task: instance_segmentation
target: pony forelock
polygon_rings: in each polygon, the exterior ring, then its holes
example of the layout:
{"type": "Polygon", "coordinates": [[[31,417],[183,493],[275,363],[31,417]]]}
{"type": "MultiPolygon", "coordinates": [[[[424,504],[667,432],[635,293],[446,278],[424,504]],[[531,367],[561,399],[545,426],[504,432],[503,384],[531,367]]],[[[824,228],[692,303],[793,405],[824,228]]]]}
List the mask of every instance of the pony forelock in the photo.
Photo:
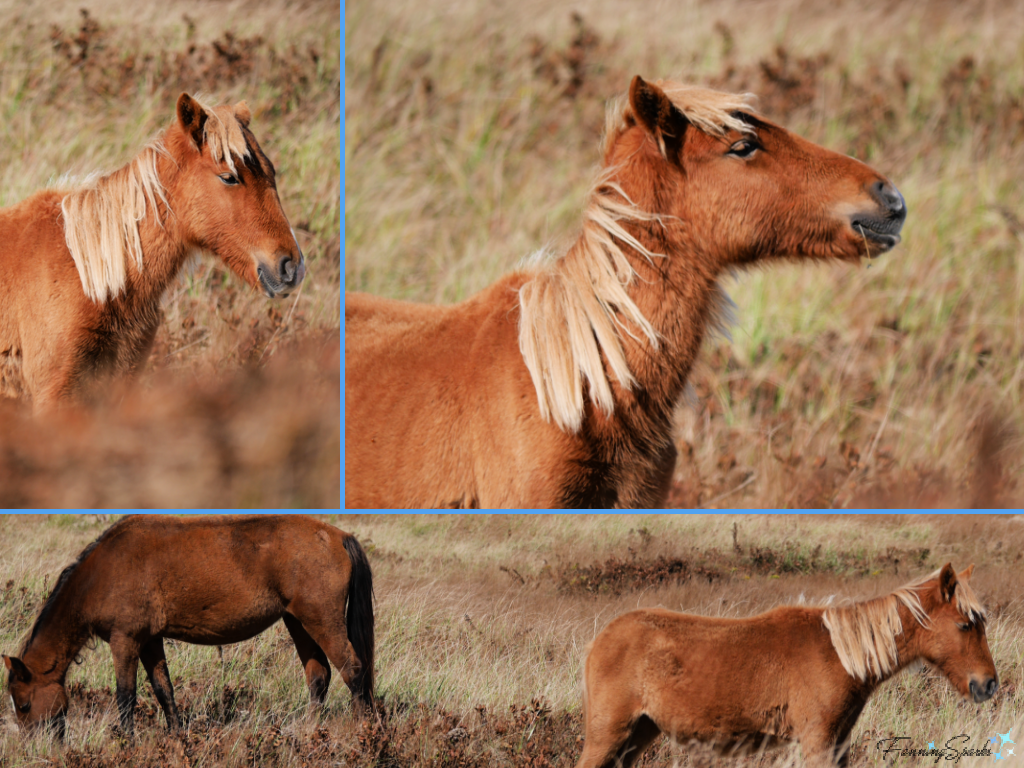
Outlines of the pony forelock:
{"type": "MultiPolygon", "coordinates": [[[[728,130],[734,130],[742,134],[751,134],[755,129],[737,115],[741,113],[756,113],[754,106],[756,95],[749,93],[736,94],[708,89],[668,80],[655,80],[654,85],[661,89],[689,123],[704,133],[716,136],[724,135],[728,130]]],[[[603,148],[606,153],[611,145],[629,126],[634,117],[626,95],[611,102],[607,111],[603,148]]]]}
{"type": "MultiPolygon", "coordinates": [[[[623,333],[656,349],[660,343],[656,330],[632,300],[627,289],[637,275],[624,247],[651,261],[666,256],[648,250],[623,226],[623,222],[662,222],[661,214],[641,210],[615,181],[620,168],[608,166],[601,171],[588,193],[581,236],[560,259],[540,270],[519,289],[519,346],[536,390],[541,416],[569,433],[580,430],[585,404],[584,382],[593,402],[609,417],[614,411],[614,399],[605,366],[626,391],[636,383],[623,352],[623,333]]],[[[751,94],[728,94],[666,81],[655,82],[697,129],[718,135],[729,129],[747,133],[752,129],[734,113],[751,111],[751,94]]],[[[609,105],[604,142],[605,153],[628,126],[631,110],[624,96],[609,105]]],[[[726,334],[732,319],[732,302],[721,288],[717,286],[710,317],[712,328],[726,334]]]]}
{"type": "MultiPolygon", "coordinates": [[[[85,295],[96,303],[103,303],[121,293],[125,286],[129,258],[139,272],[143,270],[143,254],[138,225],[151,210],[162,227],[157,199],[170,214],[170,206],[157,167],[158,156],[170,157],[164,141],[166,133],[162,133],[141,150],[128,164],[108,174],[92,174],[79,181],[75,188],[65,194],[61,203],[66,243],[79,274],[85,295]]],[[[212,157],[236,173],[233,157],[246,158],[250,151],[238,121],[227,107],[211,108],[201,104],[207,115],[203,136],[212,157]]],[[[58,181],[62,185],[69,180],[65,177],[58,181]]]]}
{"type": "MultiPolygon", "coordinates": [[[[941,571],[936,572],[903,587],[886,596],[825,609],[823,616],[824,626],[828,629],[833,646],[845,671],[857,680],[881,679],[892,673],[899,665],[896,637],[904,631],[898,609],[903,604],[920,626],[929,626],[929,618],[922,605],[919,592],[927,583],[937,580],[941,571]]],[[[958,610],[965,619],[972,623],[985,622],[985,611],[966,580],[958,579],[954,594],[958,610]]]]}
{"type": "Polygon", "coordinates": [[[208,145],[212,157],[215,161],[225,163],[232,173],[237,173],[233,157],[243,159],[250,156],[250,150],[239,122],[235,117],[230,107],[223,106],[215,108],[211,108],[201,104],[208,115],[204,127],[204,141],[208,145]]]}

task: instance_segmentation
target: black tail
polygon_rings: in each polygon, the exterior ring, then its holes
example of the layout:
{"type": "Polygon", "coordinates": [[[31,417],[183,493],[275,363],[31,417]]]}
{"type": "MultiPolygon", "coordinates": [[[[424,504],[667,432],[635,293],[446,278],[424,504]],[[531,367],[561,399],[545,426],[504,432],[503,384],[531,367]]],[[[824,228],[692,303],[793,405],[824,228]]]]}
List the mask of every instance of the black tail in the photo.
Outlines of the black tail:
{"type": "Polygon", "coordinates": [[[373,710],[375,706],[374,684],[375,676],[374,658],[375,644],[372,571],[369,562],[363,549],[355,537],[350,535],[345,538],[344,546],[351,562],[351,569],[346,616],[348,638],[360,662],[360,670],[354,681],[356,697],[373,710]]]}

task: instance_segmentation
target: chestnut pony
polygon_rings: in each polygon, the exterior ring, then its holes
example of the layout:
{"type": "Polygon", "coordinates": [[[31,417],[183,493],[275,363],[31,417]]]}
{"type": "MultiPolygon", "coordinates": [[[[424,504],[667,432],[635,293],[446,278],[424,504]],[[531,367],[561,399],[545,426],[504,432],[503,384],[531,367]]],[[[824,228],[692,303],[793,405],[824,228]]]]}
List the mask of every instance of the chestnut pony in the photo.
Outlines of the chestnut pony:
{"type": "Polygon", "coordinates": [[[213,516],[182,519],[158,516],[129,516],[110,527],[61,573],[18,658],[3,656],[18,722],[23,728],[48,723],[63,737],[68,699],[64,681],[69,665],[89,639],[96,636],[109,643],[114,661],[117,703],[124,732],[131,735],[136,694],[136,675],[140,658],[171,730],[181,727],[163,647],[164,637],[201,645],[221,645],[244,641],[262,632],[282,618],[300,656],[313,705],[324,703],[334,665],[351,691],[356,712],[374,706],[374,626],[372,573],[363,549],[353,536],[306,516],[280,515],[276,516],[213,516]]]}
{"type": "Polygon", "coordinates": [[[250,286],[262,288],[269,297],[286,296],[302,282],[305,272],[304,260],[278,198],[274,169],[249,129],[250,111],[244,103],[210,109],[184,93],[178,98],[176,119],[125,166],[106,175],[89,177],[78,185],[46,189],[13,206],[0,210],[0,395],[31,398],[36,412],[81,393],[98,379],[132,374],[146,361],[161,319],[160,298],[192,253],[211,250],[250,286]]]}
{"type": "Polygon", "coordinates": [[[832,608],[783,607],[746,619],[710,618],[657,609],[635,610],[612,621],[590,644],[584,670],[585,744],[577,768],[629,768],[660,733],[667,733],[678,742],[704,741],[726,754],[749,753],[799,740],[805,760],[812,764],[847,764],[850,731],[874,689],[918,658],[937,666],[963,697],[980,703],[992,697],[999,685],[985,634],[985,613],[968,584],[974,566],[957,575],[949,563],[939,571],[882,597],[832,608]]]}
{"type": "Polygon", "coordinates": [[[855,159],[823,149],[754,114],[746,97],[635,77],[626,100],[611,105],[604,142],[603,167],[588,197],[579,238],[556,260],[516,271],[462,303],[444,307],[413,304],[361,294],[346,294],[345,319],[345,496],[349,507],[656,507],[665,502],[677,458],[671,435],[673,413],[707,329],[721,324],[728,301],[717,282],[724,271],[777,258],[857,260],[889,250],[897,243],[906,212],[902,197],[887,179],[855,159]]]}

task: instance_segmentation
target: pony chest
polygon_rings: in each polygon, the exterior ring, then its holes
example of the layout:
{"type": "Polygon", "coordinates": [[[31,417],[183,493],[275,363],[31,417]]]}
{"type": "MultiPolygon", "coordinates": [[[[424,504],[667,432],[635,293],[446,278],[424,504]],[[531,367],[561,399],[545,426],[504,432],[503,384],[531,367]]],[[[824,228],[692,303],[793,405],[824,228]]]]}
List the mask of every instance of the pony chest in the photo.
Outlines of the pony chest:
{"type": "Polygon", "coordinates": [[[637,448],[622,451],[614,457],[602,456],[599,451],[587,451],[583,456],[565,461],[560,493],[562,506],[569,508],[650,508],[663,506],[669,492],[677,454],[673,445],[669,443],[661,451],[647,451],[637,448]]]}

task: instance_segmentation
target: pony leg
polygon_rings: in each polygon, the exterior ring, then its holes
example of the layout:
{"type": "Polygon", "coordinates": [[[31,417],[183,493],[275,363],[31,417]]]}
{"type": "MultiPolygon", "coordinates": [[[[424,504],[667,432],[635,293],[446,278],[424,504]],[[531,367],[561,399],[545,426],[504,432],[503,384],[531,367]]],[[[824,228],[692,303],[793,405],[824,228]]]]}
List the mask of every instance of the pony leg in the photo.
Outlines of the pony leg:
{"type": "Polygon", "coordinates": [[[136,700],[137,674],[139,659],[139,646],[134,640],[124,635],[112,634],[110,640],[110,645],[114,661],[116,684],[116,698],[121,726],[124,734],[130,737],[134,734],[134,711],[136,700]]]}
{"type": "Polygon", "coordinates": [[[296,618],[286,612],[283,617],[285,625],[290,633],[303,666],[312,704],[322,706],[325,700],[331,677],[331,671],[328,659],[322,648],[317,644],[296,618]]]}
{"type": "Polygon", "coordinates": [[[575,768],[630,768],[650,744],[661,732],[657,725],[649,718],[643,715],[638,720],[610,722],[603,717],[604,722],[595,722],[588,718],[583,752],[575,768]]]}
{"type": "Polygon", "coordinates": [[[169,731],[176,732],[180,730],[181,724],[179,715],[174,698],[173,689],[166,660],[162,638],[156,636],[140,648],[140,658],[147,673],[151,685],[158,701],[163,709],[169,731]]]}
{"type": "Polygon", "coordinates": [[[361,663],[347,635],[344,611],[325,610],[318,605],[294,601],[289,605],[286,615],[290,614],[301,623],[301,627],[322,650],[341,675],[343,680],[352,693],[353,707],[357,714],[361,714],[364,703],[357,680],[361,669],[361,663]]]}

